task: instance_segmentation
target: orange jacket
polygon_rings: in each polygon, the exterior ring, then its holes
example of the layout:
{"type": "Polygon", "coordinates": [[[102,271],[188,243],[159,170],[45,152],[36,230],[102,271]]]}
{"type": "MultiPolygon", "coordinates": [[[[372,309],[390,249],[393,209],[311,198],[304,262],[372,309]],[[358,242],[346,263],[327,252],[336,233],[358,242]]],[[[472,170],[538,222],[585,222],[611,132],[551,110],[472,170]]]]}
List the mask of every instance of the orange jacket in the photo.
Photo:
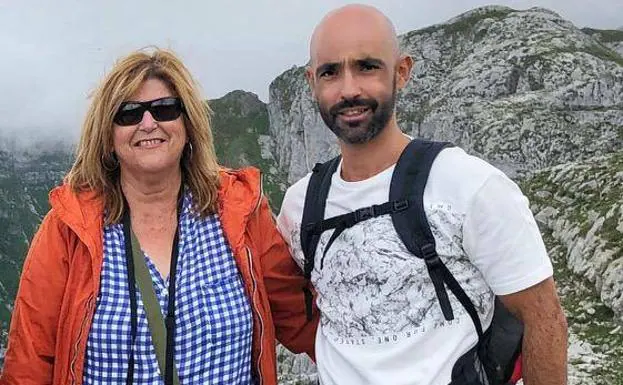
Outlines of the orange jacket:
{"type": "MultiPolygon", "coordinates": [[[[42,222],[33,240],[25,261],[13,312],[3,372],[0,376],[0,385],[82,385],[86,342],[93,316],[98,295],[103,257],[103,204],[91,194],[74,195],[67,186],[60,186],[50,193],[51,209],[42,222]]],[[[248,168],[240,171],[221,171],[221,186],[219,192],[219,213],[223,228],[244,281],[246,292],[252,304],[254,324],[252,359],[253,371],[263,385],[277,384],[275,348],[277,339],[292,352],[306,352],[313,358],[313,346],[317,323],[317,311],[313,322],[308,322],[305,317],[302,274],[290,256],[287,246],[276,229],[267,200],[262,196],[260,174],[255,168],[248,168]]]]}

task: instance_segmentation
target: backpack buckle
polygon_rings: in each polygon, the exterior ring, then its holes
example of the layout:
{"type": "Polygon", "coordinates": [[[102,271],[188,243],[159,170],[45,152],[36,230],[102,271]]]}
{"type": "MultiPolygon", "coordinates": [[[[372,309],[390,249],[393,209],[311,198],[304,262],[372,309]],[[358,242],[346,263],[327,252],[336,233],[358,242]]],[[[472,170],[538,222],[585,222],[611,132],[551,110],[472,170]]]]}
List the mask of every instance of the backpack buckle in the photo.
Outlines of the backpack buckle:
{"type": "Polygon", "coordinates": [[[311,234],[315,234],[317,230],[317,227],[318,223],[316,222],[310,222],[305,225],[304,228],[306,232],[311,234]]]}
{"type": "Polygon", "coordinates": [[[400,200],[402,201],[397,201],[393,203],[393,212],[399,212],[404,210],[408,208],[409,206],[409,201],[407,200],[400,200]]]}
{"type": "Polygon", "coordinates": [[[375,217],[375,211],[374,206],[368,206],[370,207],[361,208],[355,211],[355,216],[356,222],[364,221],[364,220],[375,217]]]}
{"type": "Polygon", "coordinates": [[[423,258],[428,266],[432,268],[441,265],[441,260],[438,255],[433,244],[428,243],[420,248],[423,258]]]}

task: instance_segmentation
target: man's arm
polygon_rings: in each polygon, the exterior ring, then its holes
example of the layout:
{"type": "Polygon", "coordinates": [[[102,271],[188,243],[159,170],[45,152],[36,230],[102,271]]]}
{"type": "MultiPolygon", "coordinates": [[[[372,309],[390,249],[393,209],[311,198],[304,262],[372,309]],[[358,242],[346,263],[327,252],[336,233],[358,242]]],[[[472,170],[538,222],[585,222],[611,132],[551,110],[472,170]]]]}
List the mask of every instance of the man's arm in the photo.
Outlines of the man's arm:
{"type": "Polygon", "coordinates": [[[524,385],[567,385],[567,322],[556,291],[555,284],[552,278],[548,279],[534,286],[516,293],[502,296],[500,298],[509,311],[524,323],[523,354],[523,377],[524,385]]]}
{"type": "Polygon", "coordinates": [[[500,172],[492,172],[475,194],[464,223],[464,247],[473,263],[479,268],[491,288],[513,314],[524,322],[523,362],[524,385],[566,385],[567,352],[567,329],[565,317],[558,298],[553,277],[553,267],[539,229],[530,208],[528,199],[523,194],[518,185],[500,172]]]}

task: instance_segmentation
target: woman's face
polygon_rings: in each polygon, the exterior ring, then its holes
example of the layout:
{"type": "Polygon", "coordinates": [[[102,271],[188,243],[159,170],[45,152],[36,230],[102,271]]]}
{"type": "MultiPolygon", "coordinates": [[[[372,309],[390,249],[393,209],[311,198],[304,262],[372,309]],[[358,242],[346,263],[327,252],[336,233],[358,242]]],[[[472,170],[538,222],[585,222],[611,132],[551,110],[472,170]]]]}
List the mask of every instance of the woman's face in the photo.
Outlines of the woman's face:
{"type": "MultiPolygon", "coordinates": [[[[135,179],[147,176],[161,175],[166,176],[180,167],[180,161],[187,137],[182,113],[172,120],[167,120],[176,116],[179,109],[170,98],[152,104],[156,106],[161,103],[166,105],[155,108],[161,108],[162,115],[145,110],[142,114],[142,119],[137,124],[121,125],[119,121],[113,123],[113,145],[123,174],[132,174],[135,179]],[[160,121],[156,120],[160,116],[160,121]]],[[[158,79],[148,79],[142,85],[140,89],[125,102],[146,102],[175,96],[165,83],[158,79]]],[[[120,110],[138,107],[129,103],[122,106],[120,110]]],[[[131,119],[124,123],[133,123],[131,119]]]]}

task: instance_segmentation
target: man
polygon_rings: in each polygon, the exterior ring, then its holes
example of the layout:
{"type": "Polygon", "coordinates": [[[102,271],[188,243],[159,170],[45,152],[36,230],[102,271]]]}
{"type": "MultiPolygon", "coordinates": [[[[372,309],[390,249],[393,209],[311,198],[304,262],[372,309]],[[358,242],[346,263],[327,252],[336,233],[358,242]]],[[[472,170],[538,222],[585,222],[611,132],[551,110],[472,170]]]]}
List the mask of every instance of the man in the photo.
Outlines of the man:
{"type": "MultiPolygon", "coordinates": [[[[319,241],[311,280],[317,293],[317,304],[321,314],[321,323],[316,336],[316,359],[321,384],[426,384],[437,385],[450,383],[453,364],[479,341],[474,326],[465,309],[450,295],[455,319],[450,322],[444,319],[424,263],[406,250],[394,229],[389,215],[383,215],[357,224],[341,233],[323,256],[331,231],[325,231],[319,241]]],[[[523,375],[525,385],[566,384],[566,321],[557,296],[552,275],[552,266],[526,199],[516,185],[500,171],[483,161],[454,147],[442,150],[433,164],[424,194],[425,212],[435,237],[438,254],[473,302],[486,329],[491,321],[495,295],[524,324],[523,351],[523,375]]],[[[397,125],[394,107],[397,90],[403,88],[409,79],[413,63],[411,58],[400,53],[395,31],[390,21],[376,9],[361,5],[349,5],[329,13],[314,30],[310,46],[310,61],[306,75],[324,122],[338,138],[342,160],[332,179],[325,212],[325,219],[387,201],[394,165],[410,140],[397,125]]],[[[296,262],[304,264],[300,241],[300,227],[309,175],[288,188],[278,220],[279,227],[290,246],[296,262]]]]}

